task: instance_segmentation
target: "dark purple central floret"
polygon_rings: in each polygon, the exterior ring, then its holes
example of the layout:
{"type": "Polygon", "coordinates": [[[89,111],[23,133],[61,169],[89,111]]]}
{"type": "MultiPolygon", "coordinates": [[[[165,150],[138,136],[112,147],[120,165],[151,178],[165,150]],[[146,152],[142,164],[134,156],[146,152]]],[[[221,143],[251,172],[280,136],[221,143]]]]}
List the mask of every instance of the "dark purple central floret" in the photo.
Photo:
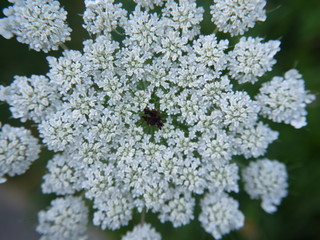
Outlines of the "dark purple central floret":
{"type": "Polygon", "coordinates": [[[156,109],[150,110],[149,108],[145,108],[143,111],[145,115],[146,116],[141,116],[142,119],[146,121],[149,126],[154,126],[156,125],[160,130],[164,125],[162,121],[162,117],[160,115],[159,111],[156,109]]]}

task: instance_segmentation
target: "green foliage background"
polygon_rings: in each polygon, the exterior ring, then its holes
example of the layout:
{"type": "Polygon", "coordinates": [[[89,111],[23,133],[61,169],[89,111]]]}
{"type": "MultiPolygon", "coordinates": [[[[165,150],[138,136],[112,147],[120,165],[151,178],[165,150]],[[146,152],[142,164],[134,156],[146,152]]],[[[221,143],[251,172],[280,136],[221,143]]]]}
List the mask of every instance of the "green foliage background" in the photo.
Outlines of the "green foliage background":
{"type": "MultiPolygon", "coordinates": [[[[260,36],[268,40],[275,39],[281,39],[281,52],[276,55],[277,62],[273,71],[265,76],[265,80],[270,79],[276,75],[282,75],[286,71],[295,67],[302,73],[306,82],[306,88],[316,95],[318,99],[308,106],[308,126],[298,130],[283,124],[272,124],[273,129],[280,131],[280,138],[270,146],[266,157],[284,162],[287,166],[289,173],[289,194],[275,214],[270,215],[262,211],[258,201],[252,201],[245,193],[235,196],[240,202],[240,207],[246,216],[246,223],[244,228],[228,235],[223,239],[240,240],[307,240],[320,239],[320,100],[320,0],[269,0],[267,6],[268,17],[266,22],[257,24],[255,29],[249,31],[246,35],[260,36]]],[[[4,85],[9,85],[15,75],[45,74],[48,70],[45,54],[29,50],[27,46],[19,43],[14,39],[6,40],[0,36],[0,82],[4,85]]],[[[44,166],[52,154],[44,150],[40,160],[36,161],[26,174],[7,180],[6,186],[16,187],[27,194],[27,199],[33,203],[35,213],[30,213],[29,221],[35,226],[37,221],[36,211],[45,208],[54,195],[41,195],[40,183],[41,178],[45,171],[44,166]]],[[[204,232],[196,219],[189,225],[176,229],[169,224],[161,225],[155,217],[147,215],[147,221],[151,221],[158,231],[162,233],[164,240],[179,239],[190,239],[209,240],[213,238],[204,232]]],[[[84,9],[83,0],[61,0],[62,5],[68,10],[68,22],[73,29],[71,42],[67,42],[68,48],[79,49],[83,48],[81,42],[90,36],[81,28],[82,20],[80,15],[84,9]]],[[[0,106],[0,122],[18,126],[22,126],[19,121],[11,118],[7,105],[3,103],[0,106]]],[[[204,34],[212,33],[214,26],[209,22],[210,18],[207,14],[202,29],[204,34]]],[[[121,231],[107,234],[105,239],[113,239],[112,235],[118,238],[124,231],[133,228],[130,226],[121,231]]],[[[200,0],[199,4],[207,7],[211,0],[200,0]]],[[[8,2],[1,0],[0,5],[1,9],[8,6],[8,2]]],[[[61,52],[50,52],[49,55],[59,56],[61,52]]],[[[32,128],[32,122],[27,122],[27,127],[32,128]]]]}

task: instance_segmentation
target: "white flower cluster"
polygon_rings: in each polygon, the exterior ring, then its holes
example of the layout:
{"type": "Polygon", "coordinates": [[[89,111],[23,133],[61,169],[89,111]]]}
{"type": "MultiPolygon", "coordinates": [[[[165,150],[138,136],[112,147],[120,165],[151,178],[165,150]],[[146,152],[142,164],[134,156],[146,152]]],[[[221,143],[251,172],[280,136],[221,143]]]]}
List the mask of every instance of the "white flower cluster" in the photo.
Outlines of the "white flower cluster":
{"type": "Polygon", "coordinates": [[[134,2],[138,5],[147,9],[147,10],[152,9],[156,6],[162,6],[164,1],[162,0],[134,0],[134,2]]]}
{"type": "Polygon", "coordinates": [[[208,233],[212,234],[214,238],[219,239],[225,234],[230,232],[230,230],[237,229],[241,228],[244,223],[244,216],[238,209],[239,204],[237,201],[223,193],[219,194],[209,194],[205,195],[201,202],[202,211],[199,217],[199,220],[204,228],[208,233]]]}
{"type": "Polygon", "coordinates": [[[266,0],[214,0],[215,5],[214,3],[211,7],[212,20],[220,31],[227,32],[234,36],[241,34],[245,32],[250,28],[254,27],[256,21],[266,21],[266,14],[264,8],[266,4],[266,0]]]}
{"type": "Polygon", "coordinates": [[[286,197],[287,193],[287,178],[288,178],[286,169],[285,165],[277,161],[266,159],[263,159],[250,163],[249,166],[242,171],[243,178],[245,185],[245,189],[252,199],[261,199],[262,203],[261,205],[264,210],[269,213],[273,213],[277,210],[276,206],[278,206],[281,202],[282,198],[286,197]]]}
{"type": "Polygon", "coordinates": [[[2,10],[6,17],[1,19],[0,20],[0,35],[8,39],[9,39],[16,35],[18,41],[22,43],[28,44],[31,49],[47,52],[51,50],[58,50],[59,45],[70,39],[70,34],[71,30],[66,23],[67,12],[61,7],[59,1],[55,0],[8,0],[14,5],[2,10]]]}
{"type": "MultiPolygon", "coordinates": [[[[50,69],[46,76],[16,77],[11,85],[0,89],[0,99],[9,102],[13,117],[35,122],[44,144],[57,154],[48,163],[42,186],[43,192],[69,196],[65,198],[54,201],[50,212],[40,214],[38,231],[46,236],[55,235],[59,239],[75,239],[84,233],[85,212],[83,202],[77,211],[72,204],[82,200],[70,196],[81,191],[86,199],[92,202],[94,225],[113,230],[126,225],[132,220],[134,211],[156,214],[161,222],[170,221],[174,227],[186,225],[195,218],[194,211],[197,198],[201,198],[201,213],[199,219],[204,229],[217,238],[243,226],[244,217],[236,200],[227,195],[231,192],[238,192],[239,168],[235,161],[239,155],[248,160],[263,156],[269,145],[277,139],[278,133],[261,121],[260,116],[278,116],[272,120],[293,123],[306,115],[305,106],[314,98],[300,87],[290,87],[291,83],[278,86],[273,81],[263,84],[260,94],[256,98],[243,90],[239,91],[239,84],[249,82],[253,84],[275,64],[274,56],[279,50],[280,41],[270,41],[263,43],[263,38],[243,37],[232,47],[227,39],[219,39],[218,34],[200,35],[200,24],[203,18],[204,10],[195,0],[171,1],[136,0],[136,9],[127,9],[112,0],[85,0],[84,27],[93,37],[84,41],[83,51],[65,50],[59,58],[47,57],[50,69]],[[299,112],[292,116],[286,109],[296,105],[299,112]],[[270,105],[270,99],[280,99],[280,103],[270,105]],[[286,108],[281,107],[287,102],[286,108]]],[[[221,1],[216,0],[210,9],[213,19],[221,18],[226,26],[217,25],[221,31],[227,31],[234,35],[241,34],[258,21],[265,20],[264,1],[256,0],[239,1],[235,0],[221,1]]],[[[258,182],[262,192],[255,193],[254,186],[248,185],[247,190],[253,197],[262,199],[264,209],[266,204],[278,205],[286,188],[282,170],[270,176],[263,170],[256,174],[248,170],[242,173],[246,184],[258,182]],[[273,179],[280,181],[268,192],[270,183],[273,179]]],[[[123,239],[160,239],[159,235],[145,222],[126,235],[123,239]]],[[[284,79],[297,79],[290,73],[284,79]]]]}
{"type": "Polygon", "coordinates": [[[11,106],[10,110],[14,118],[20,118],[24,122],[28,119],[32,120],[38,124],[43,116],[44,117],[49,111],[54,111],[57,99],[57,95],[52,91],[53,89],[49,82],[49,79],[44,76],[33,75],[29,78],[20,76],[15,76],[14,82],[8,87],[0,86],[0,100],[5,101],[11,106]]]}
{"type": "Polygon", "coordinates": [[[276,122],[285,122],[286,124],[290,124],[296,128],[300,128],[307,125],[306,118],[307,113],[305,109],[306,105],[312,102],[315,98],[315,96],[310,94],[305,90],[304,83],[302,79],[302,75],[298,73],[297,69],[292,69],[285,73],[284,77],[275,77],[269,82],[264,83],[260,89],[260,93],[255,97],[261,106],[261,114],[266,117],[276,122]]]}
{"type": "Polygon", "coordinates": [[[228,70],[230,70],[230,75],[241,83],[249,82],[254,83],[258,81],[258,77],[263,76],[267,71],[271,71],[273,66],[277,62],[273,57],[280,49],[280,41],[276,40],[272,40],[265,43],[261,43],[262,38],[242,37],[238,43],[235,46],[233,50],[229,52],[229,59],[228,70]]]}
{"type": "Polygon", "coordinates": [[[109,33],[114,30],[119,26],[123,26],[127,12],[126,10],[121,8],[122,4],[121,3],[115,4],[113,0],[85,0],[86,9],[84,13],[83,18],[85,23],[83,26],[89,33],[96,34],[105,33],[109,33]]]}
{"type": "Polygon", "coordinates": [[[57,198],[51,202],[51,207],[44,211],[39,211],[39,224],[37,227],[37,231],[43,235],[39,239],[41,240],[84,240],[88,239],[85,233],[87,228],[88,220],[88,209],[85,205],[82,199],[79,197],[66,196],[65,198],[57,198]]]}
{"type": "Polygon", "coordinates": [[[64,154],[64,155],[57,154],[47,163],[47,168],[49,172],[43,177],[44,181],[42,185],[42,193],[55,193],[59,195],[72,194],[77,191],[81,190],[81,182],[83,181],[83,177],[79,176],[69,164],[68,160],[68,155],[64,154]]]}
{"type": "Polygon", "coordinates": [[[28,170],[30,166],[39,156],[40,150],[40,146],[38,143],[38,139],[32,136],[31,131],[26,129],[22,127],[13,127],[6,124],[1,127],[0,136],[0,183],[6,182],[4,175],[14,176],[19,175],[24,173],[28,170]]]}
{"type": "Polygon", "coordinates": [[[152,228],[150,224],[145,224],[141,225],[136,225],[132,231],[127,233],[126,235],[122,237],[122,240],[161,240],[161,236],[152,228]]]}

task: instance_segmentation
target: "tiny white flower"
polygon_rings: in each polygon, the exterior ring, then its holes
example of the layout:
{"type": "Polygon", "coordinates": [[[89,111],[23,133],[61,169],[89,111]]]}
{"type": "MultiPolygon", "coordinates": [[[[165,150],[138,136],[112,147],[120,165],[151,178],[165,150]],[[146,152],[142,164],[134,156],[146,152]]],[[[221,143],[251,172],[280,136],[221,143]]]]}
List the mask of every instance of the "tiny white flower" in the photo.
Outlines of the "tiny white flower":
{"type": "Polygon", "coordinates": [[[200,29],[198,24],[202,21],[203,17],[204,9],[201,7],[197,7],[196,1],[192,0],[184,0],[177,3],[174,1],[169,1],[162,10],[164,18],[166,17],[164,20],[168,26],[172,27],[176,30],[181,31],[181,35],[186,38],[191,40],[200,33],[200,29]]]}
{"type": "Polygon", "coordinates": [[[161,6],[163,5],[165,1],[163,0],[134,0],[135,3],[140,6],[148,10],[153,9],[154,9],[155,6],[161,6]]]}

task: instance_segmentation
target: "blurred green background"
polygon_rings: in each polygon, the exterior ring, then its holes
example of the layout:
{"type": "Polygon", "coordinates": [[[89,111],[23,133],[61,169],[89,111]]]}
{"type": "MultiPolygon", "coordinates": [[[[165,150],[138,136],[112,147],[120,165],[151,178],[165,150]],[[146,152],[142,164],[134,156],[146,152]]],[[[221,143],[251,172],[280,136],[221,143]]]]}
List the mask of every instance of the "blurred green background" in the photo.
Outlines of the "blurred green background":
{"type": "MultiPolygon", "coordinates": [[[[253,201],[244,193],[236,196],[240,203],[240,207],[246,217],[245,227],[224,237],[223,239],[240,240],[313,240],[320,239],[320,95],[320,0],[269,0],[267,6],[267,20],[263,23],[258,23],[254,29],[245,34],[262,37],[268,40],[277,39],[281,40],[281,52],[276,55],[277,63],[274,68],[273,72],[267,74],[265,78],[270,80],[272,76],[279,75],[292,68],[297,68],[303,75],[306,82],[306,88],[316,95],[318,99],[308,106],[308,126],[298,130],[283,124],[272,124],[273,129],[280,131],[280,138],[270,146],[266,157],[284,162],[287,166],[289,174],[289,195],[283,201],[277,212],[271,215],[262,211],[258,201],[253,201]]],[[[36,212],[46,207],[53,195],[42,195],[39,183],[45,171],[44,167],[51,154],[43,151],[40,160],[35,162],[29,171],[24,175],[9,179],[7,183],[0,185],[0,200],[6,197],[16,200],[5,202],[17,210],[21,209],[14,204],[22,204],[23,215],[16,215],[19,219],[13,220],[31,228],[35,227],[37,223],[37,217],[36,212]]],[[[15,75],[45,74],[48,70],[45,54],[29,50],[27,46],[19,43],[14,39],[6,40],[0,36],[1,61],[0,66],[0,81],[2,85],[9,85],[15,75]]],[[[195,220],[187,226],[176,229],[172,228],[170,224],[161,224],[152,216],[147,215],[147,220],[151,221],[156,228],[162,235],[164,240],[170,239],[190,239],[209,240],[213,238],[202,230],[199,223],[195,220]]],[[[90,36],[81,28],[83,22],[80,15],[84,9],[84,3],[80,0],[66,0],[60,1],[69,13],[68,22],[73,29],[72,36],[72,41],[66,43],[71,49],[82,49],[81,42],[90,36]]],[[[20,126],[20,122],[10,117],[10,113],[6,104],[0,103],[0,122],[20,126]]],[[[102,239],[120,239],[119,236],[127,230],[133,228],[130,226],[114,233],[107,233],[102,239]]],[[[6,240],[5,233],[9,229],[2,223],[8,221],[0,220],[0,239],[6,240]]],[[[204,34],[212,33],[214,27],[208,22],[204,22],[202,30],[204,34]]],[[[25,236],[7,239],[13,240],[24,239],[35,239],[36,235],[31,234],[29,238],[25,236]]],[[[200,5],[207,6],[212,1],[206,0],[199,0],[200,5]]],[[[1,9],[8,6],[8,2],[1,0],[0,5],[1,9]]],[[[50,52],[49,55],[59,56],[61,52],[50,52]]],[[[0,212],[1,218],[6,219],[4,212],[0,212]]],[[[32,127],[32,123],[27,122],[28,128],[32,127]]],[[[206,16],[205,21],[211,20],[206,16]]],[[[97,235],[91,239],[98,239],[97,235]]]]}

